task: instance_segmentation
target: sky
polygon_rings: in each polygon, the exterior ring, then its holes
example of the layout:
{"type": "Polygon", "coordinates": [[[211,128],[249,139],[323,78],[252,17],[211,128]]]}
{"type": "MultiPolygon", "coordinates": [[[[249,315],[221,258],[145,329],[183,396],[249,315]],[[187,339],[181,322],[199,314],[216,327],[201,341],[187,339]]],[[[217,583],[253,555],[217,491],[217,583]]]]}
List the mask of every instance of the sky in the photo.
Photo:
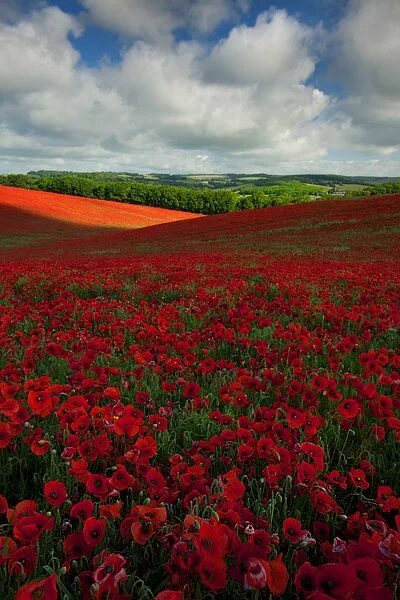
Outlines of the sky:
{"type": "Polygon", "coordinates": [[[25,172],[38,169],[188,173],[334,173],[352,175],[400,176],[400,0],[179,0],[0,0],[0,172],[25,172]]]}

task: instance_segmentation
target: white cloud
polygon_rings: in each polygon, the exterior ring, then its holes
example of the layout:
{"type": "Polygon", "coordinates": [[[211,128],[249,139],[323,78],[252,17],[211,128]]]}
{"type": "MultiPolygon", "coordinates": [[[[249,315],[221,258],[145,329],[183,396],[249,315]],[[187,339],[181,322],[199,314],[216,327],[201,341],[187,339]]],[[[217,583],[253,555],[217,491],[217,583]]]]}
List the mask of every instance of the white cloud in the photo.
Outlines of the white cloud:
{"type": "MultiPolygon", "coordinates": [[[[336,171],[353,172],[396,170],[400,133],[398,80],[393,82],[397,44],[391,24],[385,22],[376,38],[377,52],[364,53],[365,35],[371,39],[375,12],[364,14],[371,0],[352,2],[339,29],[340,50],[337,71],[351,93],[345,104],[337,101],[309,82],[319,59],[320,31],[306,26],[283,11],[270,10],[261,15],[253,26],[237,25],[213,47],[198,36],[197,41],[175,42],[173,31],[183,25],[205,32],[245,10],[246,2],[223,0],[194,0],[189,4],[180,0],[114,0],[82,0],[94,20],[132,38],[125,48],[119,64],[90,68],[83,66],[80,55],[71,42],[71,37],[80,35],[83,21],[52,7],[36,11],[13,23],[0,22],[0,170],[19,171],[34,168],[192,172],[262,171],[269,172],[336,171]],[[332,149],[343,147],[375,152],[352,162],[328,160],[332,149]],[[352,82],[351,73],[358,69],[359,80],[352,82]]],[[[380,0],[386,6],[385,18],[395,20],[397,1],[380,0]]]]}
{"type": "Polygon", "coordinates": [[[268,11],[260,15],[254,27],[243,25],[232,29],[227,39],[220,42],[213,50],[207,62],[206,71],[208,78],[214,81],[235,85],[267,84],[269,86],[287,81],[295,84],[305,82],[313,72],[315,64],[310,52],[311,48],[311,42],[314,37],[311,29],[302,25],[284,11],[268,11]]]}
{"type": "Polygon", "coordinates": [[[48,8],[42,11],[34,13],[31,19],[23,20],[13,25],[5,24],[0,22],[0,38],[1,42],[0,63],[0,86],[1,94],[7,94],[29,92],[45,89],[49,86],[70,84],[74,67],[79,59],[79,55],[72,47],[67,37],[69,33],[78,35],[80,31],[78,24],[72,17],[55,8],[48,8]]]}
{"type": "Polygon", "coordinates": [[[80,34],[77,20],[55,8],[48,8],[13,26],[3,25],[0,29],[0,44],[7,49],[6,60],[0,59],[0,74],[2,127],[7,133],[0,141],[3,157],[20,156],[36,146],[38,155],[70,159],[76,154],[91,162],[97,155],[99,162],[110,160],[155,169],[200,170],[206,155],[211,169],[234,162],[242,154],[264,157],[275,162],[283,157],[322,156],[326,148],[318,136],[319,129],[313,122],[327,106],[328,98],[320,91],[304,83],[315,66],[309,48],[312,33],[282,11],[267,14],[259,18],[253,27],[238,27],[208,55],[206,46],[197,42],[184,42],[161,46],[148,42],[134,43],[123,55],[121,64],[93,69],[84,68],[79,62],[79,55],[73,48],[68,36],[80,34]],[[244,52],[253,71],[250,79],[237,77],[235,82],[216,77],[215,68],[221,55],[233,74],[238,65],[238,53],[244,52]],[[265,51],[264,35],[269,38],[269,53],[259,62],[256,50],[265,51]],[[214,76],[210,78],[210,65],[214,65],[214,76]]]}
{"type": "Polygon", "coordinates": [[[188,27],[201,33],[208,33],[214,30],[220,23],[234,18],[247,7],[247,2],[242,0],[113,0],[81,0],[82,5],[89,11],[89,17],[97,24],[126,36],[149,41],[166,42],[171,41],[173,31],[183,27],[188,27]]]}
{"type": "Polygon", "coordinates": [[[350,95],[341,109],[351,118],[351,125],[344,143],[351,143],[359,149],[363,148],[387,154],[400,149],[400,79],[399,75],[400,55],[400,0],[352,0],[344,17],[339,26],[337,35],[338,55],[335,67],[337,75],[350,95]]]}

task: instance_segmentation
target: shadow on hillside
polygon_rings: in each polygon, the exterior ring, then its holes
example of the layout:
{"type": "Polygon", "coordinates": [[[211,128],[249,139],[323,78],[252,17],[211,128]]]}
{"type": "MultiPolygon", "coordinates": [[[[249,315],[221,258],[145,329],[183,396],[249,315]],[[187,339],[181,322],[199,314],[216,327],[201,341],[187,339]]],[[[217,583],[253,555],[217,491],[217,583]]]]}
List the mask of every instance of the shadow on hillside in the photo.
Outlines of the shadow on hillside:
{"type": "Polygon", "coordinates": [[[15,248],[21,248],[40,245],[46,243],[85,237],[100,234],[114,233],[119,229],[114,226],[107,227],[101,226],[91,226],[76,224],[38,215],[23,209],[2,205],[0,208],[0,253],[15,248]]]}

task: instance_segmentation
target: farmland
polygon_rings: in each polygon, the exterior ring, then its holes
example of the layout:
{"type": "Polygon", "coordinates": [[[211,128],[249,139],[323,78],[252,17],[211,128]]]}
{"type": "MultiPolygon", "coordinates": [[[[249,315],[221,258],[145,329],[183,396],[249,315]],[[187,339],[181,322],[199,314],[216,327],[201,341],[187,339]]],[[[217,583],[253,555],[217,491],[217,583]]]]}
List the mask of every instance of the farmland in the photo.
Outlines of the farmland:
{"type": "Polygon", "coordinates": [[[0,190],[0,209],[1,213],[0,228],[0,249],[6,247],[30,247],[37,244],[54,241],[58,242],[62,239],[81,239],[89,235],[112,230],[133,229],[199,216],[183,212],[144,206],[133,206],[87,198],[78,198],[66,195],[55,194],[39,191],[30,191],[2,186],[0,190]]]}
{"type": "Polygon", "coordinates": [[[62,211],[66,197],[35,192],[46,199],[46,212],[27,210],[26,191],[2,188],[0,239],[14,240],[0,245],[0,585],[7,598],[146,600],[256,599],[277,597],[323,600],[390,600],[398,595],[400,556],[400,270],[400,196],[318,202],[216,215],[167,223],[162,210],[107,203],[111,213],[99,213],[100,201],[69,198],[67,214],[62,211]],[[150,216],[161,222],[148,228],[150,216]]]}

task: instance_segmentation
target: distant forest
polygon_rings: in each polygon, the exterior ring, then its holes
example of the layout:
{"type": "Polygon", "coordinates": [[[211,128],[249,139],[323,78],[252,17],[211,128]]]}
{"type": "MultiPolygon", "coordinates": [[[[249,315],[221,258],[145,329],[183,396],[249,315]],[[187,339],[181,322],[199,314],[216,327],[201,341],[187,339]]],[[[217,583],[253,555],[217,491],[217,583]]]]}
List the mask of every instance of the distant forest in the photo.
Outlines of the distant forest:
{"type": "Polygon", "coordinates": [[[0,185],[5,185],[43,191],[144,205],[205,214],[216,214],[269,206],[300,203],[339,196],[351,197],[400,192],[400,178],[342,177],[333,175],[313,175],[279,176],[259,174],[195,175],[165,175],[161,174],[143,175],[124,173],[100,172],[80,173],[57,171],[38,171],[23,175],[0,175],[0,185]]]}

